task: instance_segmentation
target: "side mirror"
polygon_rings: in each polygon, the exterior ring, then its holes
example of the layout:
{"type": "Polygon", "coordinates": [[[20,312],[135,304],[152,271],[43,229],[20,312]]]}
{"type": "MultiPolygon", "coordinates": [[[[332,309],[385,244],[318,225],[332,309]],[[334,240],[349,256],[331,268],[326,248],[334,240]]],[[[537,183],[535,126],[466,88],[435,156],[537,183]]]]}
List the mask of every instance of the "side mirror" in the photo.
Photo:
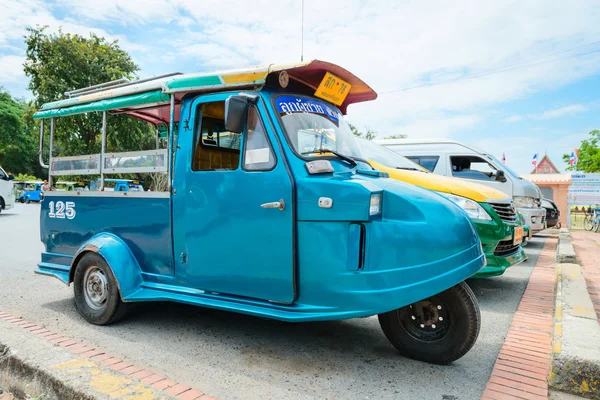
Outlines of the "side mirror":
{"type": "Polygon", "coordinates": [[[249,103],[249,98],[245,96],[237,95],[228,98],[225,103],[225,127],[227,131],[235,133],[241,133],[244,128],[246,120],[249,103]]]}
{"type": "Polygon", "coordinates": [[[9,176],[8,174],[8,179],[6,180],[11,181],[15,179],[14,175],[10,174],[9,176]]]}
{"type": "Polygon", "coordinates": [[[505,174],[503,170],[497,170],[495,180],[498,181],[502,182],[506,182],[505,174]]]}

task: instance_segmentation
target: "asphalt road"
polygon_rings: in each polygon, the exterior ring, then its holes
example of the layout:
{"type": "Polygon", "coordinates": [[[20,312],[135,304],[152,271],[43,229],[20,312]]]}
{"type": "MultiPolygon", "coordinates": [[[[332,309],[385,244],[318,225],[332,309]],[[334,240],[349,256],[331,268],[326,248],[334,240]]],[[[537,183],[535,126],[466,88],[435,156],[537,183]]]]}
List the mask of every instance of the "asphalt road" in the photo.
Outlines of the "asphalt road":
{"type": "Polygon", "coordinates": [[[145,304],[137,306],[124,321],[112,326],[100,327],[89,324],[80,317],[74,306],[71,287],[67,287],[55,279],[33,274],[43,248],[39,238],[39,204],[17,204],[16,208],[0,213],[0,308],[52,329],[83,339],[102,349],[223,399],[310,399],[314,398],[373,399],[437,399],[442,400],[479,399],[489,378],[492,368],[545,238],[534,238],[526,248],[530,260],[510,269],[503,277],[469,281],[479,301],[482,317],[482,329],[476,345],[466,356],[449,366],[435,366],[401,357],[384,337],[376,317],[332,322],[291,324],[178,304],[145,304]]]}

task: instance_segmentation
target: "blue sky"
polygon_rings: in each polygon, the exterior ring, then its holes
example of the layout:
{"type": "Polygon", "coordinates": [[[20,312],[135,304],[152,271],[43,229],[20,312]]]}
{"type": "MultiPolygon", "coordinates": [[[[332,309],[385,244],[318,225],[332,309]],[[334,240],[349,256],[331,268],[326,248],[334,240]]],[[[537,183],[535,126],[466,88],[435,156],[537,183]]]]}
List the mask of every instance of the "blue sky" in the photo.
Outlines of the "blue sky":
{"type": "MultiPolygon", "coordinates": [[[[499,157],[506,152],[507,163],[521,174],[530,173],[532,154],[546,152],[560,169],[565,169],[560,155],[571,152],[592,129],[600,129],[600,41],[600,2],[501,1],[491,2],[455,1],[333,1],[305,0],[304,60],[317,58],[337,63],[351,70],[381,93],[377,101],[350,106],[347,118],[360,128],[371,127],[382,137],[402,132],[411,137],[444,137],[479,146],[499,157]],[[430,86],[390,93],[384,92],[426,85],[430,86]],[[460,79],[474,74],[482,74],[480,78],[460,79]]],[[[3,23],[0,27],[0,84],[16,96],[30,98],[22,68],[25,55],[23,37],[27,26],[48,25],[50,29],[86,35],[91,31],[119,42],[141,67],[140,76],[145,77],[174,71],[193,72],[298,61],[301,48],[301,2],[297,0],[259,0],[255,2],[224,0],[104,0],[97,2],[74,0],[9,0],[3,2],[3,23]]]]}

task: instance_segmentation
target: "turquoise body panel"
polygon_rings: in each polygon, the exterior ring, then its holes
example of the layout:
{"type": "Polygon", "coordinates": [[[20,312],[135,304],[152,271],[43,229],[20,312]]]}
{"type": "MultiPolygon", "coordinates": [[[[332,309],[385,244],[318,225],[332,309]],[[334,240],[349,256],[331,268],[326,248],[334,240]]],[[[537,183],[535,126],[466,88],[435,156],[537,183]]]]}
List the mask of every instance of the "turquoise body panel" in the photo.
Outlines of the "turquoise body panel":
{"type": "Polygon", "coordinates": [[[288,321],[332,320],[368,316],[396,309],[441,292],[468,278],[485,266],[485,258],[478,235],[468,217],[457,205],[436,193],[374,174],[361,173],[360,169],[371,169],[361,161],[355,167],[334,157],[320,157],[331,161],[335,173],[310,175],[305,166],[306,160],[295,154],[289,145],[271,104],[271,90],[262,90],[257,106],[277,163],[270,171],[246,171],[242,168],[224,171],[193,171],[191,167],[196,106],[202,102],[224,100],[233,93],[223,93],[184,98],[181,108],[172,194],[158,199],[156,193],[120,193],[73,196],[53,195],[43,200],[41,216],[41,238],[46,248],[37,272],[57,277],[66,283],[70,283],[77,256],[87,251],[95,251],[104,257],[118,279],[124,301],[174,301],[288,321]],[[48,201],[73,202],[77,215],[72,219],[49,218],[48,201]],[[373,193],[383,193],[382,215],[369,216],[369,200],[373,193]],[[262,208],[261,204],[282,200],[285,204],[284,209],[262,208]],[[318,207],[321,196],[333,199],[332,208],[318,207]]]}

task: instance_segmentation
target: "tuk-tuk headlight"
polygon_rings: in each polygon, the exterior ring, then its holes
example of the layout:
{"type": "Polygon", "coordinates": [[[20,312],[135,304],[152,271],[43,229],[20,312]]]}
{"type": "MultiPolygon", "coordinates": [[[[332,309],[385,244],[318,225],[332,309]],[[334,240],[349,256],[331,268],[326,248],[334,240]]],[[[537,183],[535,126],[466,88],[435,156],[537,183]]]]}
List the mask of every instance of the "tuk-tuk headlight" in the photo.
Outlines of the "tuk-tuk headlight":
{"type": "Polygon", "coordinates": [[[381,214],[382,210],[382,193],[372,193],[370,199],[369,216],[373,216],[381,214]]]}
{"type": "Polygon", "coordinates": [[[455,203],[465,211],[470,218],[475,219],[488,221],[492,220],[491,216],[476,202],[467,198],[446,193],[437,192],[455,203]]]}

